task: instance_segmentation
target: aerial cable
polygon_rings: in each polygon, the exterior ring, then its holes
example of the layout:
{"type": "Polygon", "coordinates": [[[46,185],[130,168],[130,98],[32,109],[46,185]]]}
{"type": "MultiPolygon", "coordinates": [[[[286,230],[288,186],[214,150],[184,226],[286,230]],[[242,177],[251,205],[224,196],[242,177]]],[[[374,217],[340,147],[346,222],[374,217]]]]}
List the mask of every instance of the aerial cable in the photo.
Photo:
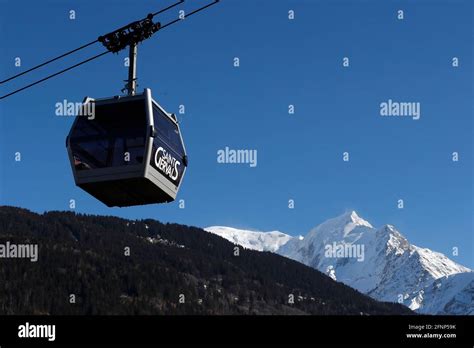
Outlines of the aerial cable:
{"type": "MultiPolygon", "coordinates": [[[[46,61],[31,68],[22,72],[12,76],[4,80],[0,81],[0,84],[3,84],[26,74],[37,69],[47,65],[53,62],[72,54],[90,46],[100,41],[97,39],[92,41],[77,48],[69,51],[56,57],[46,61]]],[[[152,17],[167,11],[174,7],[179,5],[186,0],[181,0],[169,6],[151,14],[152,17]]]]}
{"type": "Polygon", "coordinates": [[[74,65],[57,72],[37,81],[7,94],[0,97],[0,100],[15,94],[19,92],[29,88],[47,80],[63,73],[73,69],[79,66],[89,62],[104,55],[108,53],[110,53],[110,51],[106,51],[99,54],[80,62],[74,65]]]}
{"type": "Polygon", "coordinates": [[[151,14],[153,16],[155,16],[169,10],[170,9],[176,6],[177,6],[185,1],[186,0],[181,0],[165,8],[151,14]]]}
{"type": "Polygon", "coordinates": [[[0,81],[0,84],[2,84],[9,81],[17,78],[23,75],[53,62],[69,55],[85,48],[99,41],[97,39],[93,41],[77,48],[73,50],[67,52],[59,56],[42,63],[27,70],[10,77],[2,81],[0,81]]]}
{"type": "MultiPolygon", "coordinates": [[[[160,23],[153,23],[151,20],[154,16],[180,4],[184,2],[184,0],[180,0],[180,1],[157,12],[150,14],[142,20],[134,22],[104,36],[101,36],[95,41],[90,44],[100,41],[108,50],[71,66],[37,81],[0,97],[1,100],[38,84],[91,61],[104,55],[111,52],[116,53],[132,43],[130,40],[134,40],[134,44],[135,44],[148,38],[154,33],[193,15],[213,5],[217,4],[220,0],[216,0],[183,16],[183,18],[179,18],[171,21],[161,26],[160,23]],[[129,30],[129,32],[124,34],[124,30],[129,30]]],[[[39,66],[30,69],[30,71],[47,64],[47,62],[39,66]]],[[[73,51],[86,47],[85,45],[73,51]]],[[[73,53],[71,50],[67,54],[73,53]]],[[[49,62],[59,59],[59,57],[51,61],[49,62]]],[[[16,77],[13,77],[7,80],[10,80],[16,77]]]]}
{"type": "Polygon", "coordinates": [[[19,92],[34,86],[51,78],[73,69],[111,52],[116,53],[131,44],[130,40],[133,40],[135,44],[148,38],[154,33],[172,25],[201,11],[219,2],[221,0],[216,0],[183,16],[183,18],[179,18],[171,21],[161,26],[160,23],[153,23],[151,20],[152,17],[184,2],[184,0],[180,0],[180,1],[148,16],[143,20],[134,22],[104,36],[99,37],[96,41],[101,42],[108,50],[71,66],[21,88],[0,97],[0,100],[15,94],[19,92]]]}
{"type": "MultiPolygon", "coordinates": [[[[195,14],[219,2],[221,0],[214,0],[214,2],[208,4],[189,13],[184,15],[184,18],[190,17],[190,16],[195,14]]],[[[164,28],[173,24],[183,19],[179,18],[178,18],[162,26],[161,29],[165,29],[164,28]]]]}

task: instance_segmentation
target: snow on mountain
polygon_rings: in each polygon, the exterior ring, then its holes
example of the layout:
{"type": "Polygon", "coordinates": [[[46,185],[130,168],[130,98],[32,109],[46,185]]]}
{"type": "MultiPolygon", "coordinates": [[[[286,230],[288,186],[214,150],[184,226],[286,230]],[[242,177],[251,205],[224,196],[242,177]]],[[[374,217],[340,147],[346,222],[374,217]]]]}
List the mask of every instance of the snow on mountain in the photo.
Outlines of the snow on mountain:
{"type": "Polygon", "coordinates": [[[205,230],[220,236],[235,244],[241,245],[245,248],[260,251],[268,251],[275,252],[283,245],[292,239],[299,239],[278,231],[262,232],[253,231],[221,226],[212,226],[205,228],[205,230]]]}
{"type": "Polygon", "coordinates": [[[334,279],[352,287],[376,299],[383,301],[400,302],[421,313],[472,314],[474,286],[472,279],[473,274],[471,270],[456,263],[440,253],[413,245],[392,225],[386,225],[375,229],[370,223],[358,216],[354,210],[340,216],[330,219],[315,227],[303,238],[297,238],[278,232],[255,232],[224,227],[213,227],[205,229],[249,249],[272,251],[300,262],[317,269],[334,279]]]}
{"type": "Polygon", "coordinates": [[[401,302],[415,310],[419,308],[431,308],[423,305],[427,298],[420,295],[420,291],[431,285],[437,279],[458,273],[469,272],[471,270],[452,261],[443,254],[413,245],[392,225],[386,225],[376,229],[368,222],[358,216],[356,212],[352,211],[335,218],[328,220],[311,230],[304,240],[283,246],[277,252],[282,255],[294,259],[319,270],[340,281],[380,301],[401,302]]]}
{"type": "Polygon", "coordinates": [[[465,272],[442,277],[437,279],[427,287],[420,291],[419,295],[412,299],[410,307],[420,313],[427,314],[433,314],[446,315],[450,314],[459,315],[474,315],[474,272],[465,272]]]}

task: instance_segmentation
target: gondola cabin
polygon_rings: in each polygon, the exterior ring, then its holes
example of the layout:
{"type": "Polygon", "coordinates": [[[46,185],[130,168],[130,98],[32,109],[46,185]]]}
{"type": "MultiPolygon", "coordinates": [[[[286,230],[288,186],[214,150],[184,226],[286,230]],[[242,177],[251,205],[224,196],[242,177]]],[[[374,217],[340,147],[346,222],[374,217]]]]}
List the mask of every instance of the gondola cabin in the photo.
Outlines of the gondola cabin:
{"type": "Polygon", "coordinates": [[[143,93],[130,96],[96,99],[86,98],[83,104],[83,109],[92,110],[92,114],[78,115],[75,119],[66,141],[68,153],[76,185],[110,207],[116,206],[120,207],[169,202],[175,200],[187,166],[187,157],[179,126],[175,116],[166,112],[152,97],[150,89],[145,89],[143,93]]]}

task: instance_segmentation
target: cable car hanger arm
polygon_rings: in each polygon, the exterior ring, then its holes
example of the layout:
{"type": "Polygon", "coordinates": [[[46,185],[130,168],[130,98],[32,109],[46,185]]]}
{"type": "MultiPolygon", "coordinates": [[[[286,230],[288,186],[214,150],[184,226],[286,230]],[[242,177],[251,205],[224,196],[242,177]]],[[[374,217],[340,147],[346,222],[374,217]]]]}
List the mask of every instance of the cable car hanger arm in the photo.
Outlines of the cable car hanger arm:
{"type": "Polygon", "coordinates": [[[99,37],[98,41],[102,43],[109,51],[116,53],[125,48],[149,38],[156,32],[191,16],[219,2],[221,0],[216,0],[189,13],[180,18],[173,20],[162,26],[159,22],[153,23],[152,19],[157,14],[165,11],[185,1],[184,0],[180,0],[180,2],[170,6],[156,13],[151,13],[147,15],[147,17],[141,20],[133,22],[105,35],[99,37]]]}
{"type": "MultiPolygon", "coordinates": [[[[95,40],[90,42],[79,47],[64,53],[54,58],[48,60],[42,63],[28,69],[22,72],[0,81],[0,85],[24,75],[35,70],[47,65],[60,59],[63,58],[99,42],[99,38],[95,40]]],[[[151,14],[153,17],[167,11],[174,7],[175,7],[183,3],[186,0],[181,0],[169,6],[151,14]]]]}
{"type": "Polygon", "coordinates": [[[165,24],[162,28],[160,22],[154,23],[152,22],[153,14],[149,14],[146,18],[140,21],[134,22],[104,36],[99,37],[99,41],[110,51],[115,53],[129,46],[129,68],[128,79],[126,84],[122,91],[128,90],[128,95],[132,96],[135,95],[137,84],[136,63],[138,47],[138,43],[151,37],[156,32],[161,29],[165,28],[179,21],[195,14],[219,2],[219,0],[214,0],[214,1],[191,12],[187,15],[185,14],[183,18],[178,18],[165,24]]]}
{"type": "MultiPolygon", "coordinates": [[[[112,51],[108,50],[78,63],[46,77],[14,91],[0,97],[0,100],[15,94],[19,92],[27,89],[51,78],[57,76],[74,68],[96,59],[112,51]]],[[[217,4],[221,0],[214,0],[213,2],[206,5],[193,11],[181,18],[173,20],[159,27],[155,32],[159,31],[195,14],[213,5],[217,4]]],[[[155,15],[160,13],[185,1],[181,0],[173,5],[172,5],[165,9],[159,11],[151,15],[155,15]]],[[[30,71],[35,69],[39,67],[39,66],[30,69],[30,71]]],[[[44,62],[41,66],[47,65],[47,61],[46,64],[44,62]]],[[[93,41],[91,44],[96,42],[100,40],[93,41]]],[[[148,17],[143,20],[148,20],[148,17]]],[[[116,32],[113,32],[106,35],[108,35],[116,32]]],[[[50,60],[52,61],[56,60],[56,57],[54,60],[50,60]]],[[[10,80],[16,77],[12,77],[10,80]]],[[[131,24],[136,23],[135,21],[131,24]]],[[[122,49],[126,47],[125,45],[122,49]]]]}

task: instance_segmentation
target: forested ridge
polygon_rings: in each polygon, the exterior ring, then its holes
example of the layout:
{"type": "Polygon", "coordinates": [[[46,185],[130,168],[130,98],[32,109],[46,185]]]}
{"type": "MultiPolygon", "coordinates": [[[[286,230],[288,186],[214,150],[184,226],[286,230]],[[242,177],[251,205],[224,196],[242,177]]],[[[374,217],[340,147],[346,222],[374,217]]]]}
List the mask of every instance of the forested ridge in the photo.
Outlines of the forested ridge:
{"type": "Polygon", "coordinates": [[[27,259],[0,258],[0,314],[56,314],[65,315],[128,314],[315,314],[319,315],[334,314],[364,315],[369,314],[412,314],[410,310],[399,304],[378,302],[350,288],[307,266],[272,253],[239,249],[239,255],[235,256],[235,245],[220,237],[198,228],[175,224],[163,224],[155,220],[130,220],[114,217],[77,214],[70,212],[48,212],[40,215],[21,208],[2,206],[0,210],[0,243],[38,243],[38,259],[35,263],[27,259]],[[294,295],[294,303],[289,303],[290,295],[294,295]],[[76,303],[70,303],[72,294],[76,303]]]}

